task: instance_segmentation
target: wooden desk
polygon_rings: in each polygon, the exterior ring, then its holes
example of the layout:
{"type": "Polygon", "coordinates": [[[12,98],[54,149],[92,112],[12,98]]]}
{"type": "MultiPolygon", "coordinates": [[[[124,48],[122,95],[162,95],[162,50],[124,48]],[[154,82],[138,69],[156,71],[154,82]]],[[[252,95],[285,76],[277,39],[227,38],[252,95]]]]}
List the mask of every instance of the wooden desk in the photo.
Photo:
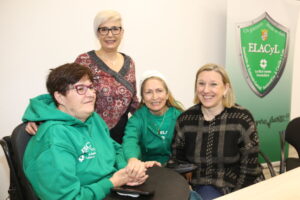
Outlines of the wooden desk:
{"type": "Polygon", "coordinates": [[[300,200],[300,167],[287,172],[271,178],[259,183],[250,186],[224,196],[216,199],[219,200],[300,200]]]}
{"type": "Polygon", "coordinates": [[[136,187],[139,188],[149,190],[153,190],[155,195],[149,196],[141,196],[137,198],[125,197],[118,195],[113,192],[106,197],[105,200],[188,200],[190,191],[189,185],[184,177],[171,169],[160,167],[153,167],[148,169],[147,173],[149,176],[145,183],[136,187]]]}

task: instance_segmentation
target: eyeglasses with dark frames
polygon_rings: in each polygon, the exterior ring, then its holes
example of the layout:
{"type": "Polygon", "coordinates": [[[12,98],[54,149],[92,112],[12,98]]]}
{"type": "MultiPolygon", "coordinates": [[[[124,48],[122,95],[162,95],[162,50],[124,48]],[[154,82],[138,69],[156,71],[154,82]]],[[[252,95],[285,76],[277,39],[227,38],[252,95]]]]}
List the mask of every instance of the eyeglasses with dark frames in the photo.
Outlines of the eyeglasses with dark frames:
{"type": "Polygon", "coordinates": [[[98,33],[99,31],[100,35],[104,36],[108,35],[110,31],[112,31],[110,32],[114,35],[116,35],[120,34],[120,33],[122,29],[122,28],[121,26],[117,27],[118,26],[114,26],[110,28],[106,27],[99,27],[98,29],[98,33]]]}
{"type": "Polygon", "coordinates": [[[70,89],[75,89],[78,94],[81,95],[85,95],[88,89],[89,89],[93,92],[94,92],[96,91],[94,86],[93,84],[87,85],[82,84],[78,84],[78,85],[71,86],[70,89]]]}

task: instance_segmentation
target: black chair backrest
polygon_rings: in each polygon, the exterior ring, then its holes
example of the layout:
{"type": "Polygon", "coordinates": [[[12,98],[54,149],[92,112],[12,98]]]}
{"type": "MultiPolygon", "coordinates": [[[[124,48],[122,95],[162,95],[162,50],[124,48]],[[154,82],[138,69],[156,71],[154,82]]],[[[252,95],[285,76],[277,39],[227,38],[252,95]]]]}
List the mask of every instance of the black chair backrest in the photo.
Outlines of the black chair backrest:
{"type": "Polygon", "coordinates": [[[0,141],[0,143],[3,149],[8,165],[10,169],[10,183],[8,191],[9,197],[10,200],[24,200],[21,188],[15,168],[16,167],[13,161],[13,155],[11,143],[11,137],[9,136],[4,136],[0,141]]]}
{"type": "Polygon", "coordinates": [[[285,133],[285,140],[295,148],[298,154],[298,158],[300,155],[300,117],[294,119],[288,123],[285,133]]]}
{"type": "Polygon", "coordinates": [[[31,185],[27,179],[24,173],[23,168],[23,158],[26,147],[31,137],[25,130],[26,124],[22,123],[15,128],[11,136],[11,144],[13,155],[12,157],[15,168],[14,168],[18,177],[18,181],[21,187],[22,192],[24,199],[32,200],[36,200],[39,198],[37,198],[31,185]]]}

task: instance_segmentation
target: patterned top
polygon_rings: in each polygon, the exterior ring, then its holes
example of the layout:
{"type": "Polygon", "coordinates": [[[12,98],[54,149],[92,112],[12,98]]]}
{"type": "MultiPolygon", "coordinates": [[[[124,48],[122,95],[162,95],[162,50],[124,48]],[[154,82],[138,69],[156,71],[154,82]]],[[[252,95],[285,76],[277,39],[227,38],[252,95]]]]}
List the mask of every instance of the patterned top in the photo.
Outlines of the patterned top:
{"type": "Polygon", "coordinates": [[[172,145],[173,149],[173,160],[197,164],[198,168],[193,174],[191,183],[195,185],[213,185],[219,188],[226,194],[255,183],[264,180],[261,167],[258,161],[259,143],[257,132],[253,117],[249,111],[241,107],[236,106],[231,108],[226,108],[211,121],[205,121],[199,104],[192,107],[180,115],[177,121],[174,140],[172,145]]]}
{"type": "Polygon", "coordinates": [[[128,56],[122,53],[124,57],[124,64],[119,72],[113,71],[96,55],[95,51],[92,51],[79,55],[75,61],[77,63],[86,66],[90,68],[93,74],[94,78],[94,83],[97,93],[96,108],[96,112],[101,115],[101,116],[108,125],[109,129],[113,128],[119,121],[122,115],[128,111],[132,113],[137,109],[139,103],[136,94],[135,66],[133,60],[128,56]]]}

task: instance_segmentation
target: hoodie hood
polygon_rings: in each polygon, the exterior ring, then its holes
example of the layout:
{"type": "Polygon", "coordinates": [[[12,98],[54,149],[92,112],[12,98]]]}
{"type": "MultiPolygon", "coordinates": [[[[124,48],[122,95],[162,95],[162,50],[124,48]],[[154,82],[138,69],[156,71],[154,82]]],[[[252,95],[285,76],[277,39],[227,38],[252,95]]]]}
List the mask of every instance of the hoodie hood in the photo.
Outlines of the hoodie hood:
{"type": "Polygon", "coordinates": [[[33,121],[41,122],[42,121],[47,121],[51,120],[63,122],[70,124],[77,124],[77,123],[81,124],[84,122],[82,122],[78,119],[66,113],[61,111],[57,108],[53,99],[50,94],[44,94],[31,99],[29,104],[24,114],[22,119],[24,122],[33,121]]]}

